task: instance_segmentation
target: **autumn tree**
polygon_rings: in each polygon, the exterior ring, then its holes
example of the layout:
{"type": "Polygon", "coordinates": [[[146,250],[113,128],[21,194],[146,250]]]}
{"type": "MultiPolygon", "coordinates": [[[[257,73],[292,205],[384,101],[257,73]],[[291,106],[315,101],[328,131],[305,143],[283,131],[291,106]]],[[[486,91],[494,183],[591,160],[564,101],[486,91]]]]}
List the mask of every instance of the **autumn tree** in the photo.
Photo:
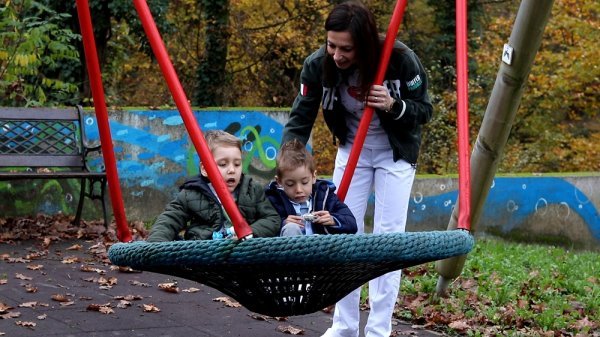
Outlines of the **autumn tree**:
{"type": "MultiPolygon", "coordinates": [[[[600,158],[600,151],[597,145],[600,139],[598,117],[600,106],[598,98],[600,71],[597,65],[600,53],[595,45],[600,38],[597,15],[600,10],[600,4],[593,0],[564,0],[554,2],[552,15],[545,30],[542,44],[534,62],[506,149],[504,158],[499,168],[500,172],[549,172],[600,171],[600,162],[590,158],[600,158]]],[[[516,10],[511,10],[519,4],[512,0],[510,9],[491,6],[488,11],[494,15],[481,39],[481,45],[489,46],[474,55],[480,65],[480,86],[475,88],[473,101],[478,107],[487,102],[499,64],[502,45],[508,41],[516,10]]]]}
{"type": "Polygon", "coordinates": [[[62,104],[73,101],[73,97],[76,97],[77,87],[73,79],[60,72],[60,65],[77,66],[78,52],[74,46],[79,37],[69,29],[61,28],[61,21],[68,19],[69,15],[56,12],[36,1],[23,0],[8,2],[5,7],[0,10],[0,40],[2,46],[0,50],[0,105],[7,106],[34,106],[62,104]]]}

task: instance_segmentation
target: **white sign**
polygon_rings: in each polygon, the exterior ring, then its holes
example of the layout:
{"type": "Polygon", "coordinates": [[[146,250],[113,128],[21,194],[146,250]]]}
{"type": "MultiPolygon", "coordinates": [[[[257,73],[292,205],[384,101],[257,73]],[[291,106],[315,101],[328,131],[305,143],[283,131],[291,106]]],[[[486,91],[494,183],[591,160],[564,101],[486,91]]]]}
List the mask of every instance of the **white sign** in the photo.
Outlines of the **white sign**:
{"type": "Polygon", "coordinates": [[[507,64],[510,65],[512,61],[513,52],[513,48],[509,45],[508,44],[504,44],[504,46],[502,56],[502,61],[507,64]]]}

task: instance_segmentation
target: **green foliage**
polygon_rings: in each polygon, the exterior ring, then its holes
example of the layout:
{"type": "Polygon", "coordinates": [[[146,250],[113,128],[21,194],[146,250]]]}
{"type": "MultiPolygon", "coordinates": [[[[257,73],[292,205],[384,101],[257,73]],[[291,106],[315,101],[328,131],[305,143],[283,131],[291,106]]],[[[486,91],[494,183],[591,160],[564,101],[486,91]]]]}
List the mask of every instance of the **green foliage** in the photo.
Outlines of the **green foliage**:
{"type": "Polygon", "coordinates": [[[438,275],[431,264],[409,268],[405,271],[401,287],[401,307],[395,314],[400,317],[409,317],[414,320],[423,320],[446,327],[451,333],[454,322],[465,322],[469,331],[458,331],[472,336],[483,335],[540,335],[543,330],[557,334],[589,333],[599,331],[600,313],[600,255],[596,252],[570,251],[555,247],[518,244],[487,238],[478,240],[475,248],[469,255],[462,274],[450,287],[451,295],[447,298],[435,299],[430,296],[434,290],[438,275]]]}
{"type": "Polygon", "coordinates": [[[2,44],[0,51],[0,105],[19,106],[34,106],[63,104],[71,98],[77,90],[76,85],[72,82],[65,80],[57,70],[60,64],[71,64],[78,60],[78,53],[73,43],[78,40],[78,36],[68,29],[60,28],[59,22],[69,16],[66,14],[58,13],[36,1],[29,0],[9,1],[6,6],[0,9],[0,40],[2,44]]]}

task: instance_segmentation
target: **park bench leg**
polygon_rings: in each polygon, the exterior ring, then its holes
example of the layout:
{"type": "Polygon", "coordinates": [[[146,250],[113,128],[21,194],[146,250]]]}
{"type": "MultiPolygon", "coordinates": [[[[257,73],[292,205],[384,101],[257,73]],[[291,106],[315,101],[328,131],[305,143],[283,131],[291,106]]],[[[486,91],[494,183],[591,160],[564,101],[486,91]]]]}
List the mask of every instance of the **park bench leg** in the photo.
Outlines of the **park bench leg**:
{"type": "Polygon", "coordinates": [[[101,186],[101,194],[99,197],[100,201],[101,199],[103,213],[105,228],[106,229],[108,229],[109,223],[107,210],[106,203],[106,195],[105,193],[107,184],[107,180],[106,178],[102,178],[100,182],[101,186]]]}
{"type": "Polygon", "coordinates": [[[83,205],[86,193],[85,194],[86,186],[86,178],[82,178],[80,182],[80,196],[79,198],[77,210],[75,218],[73,222],[74,225],[79,226],[82,212],[83,205]]]}

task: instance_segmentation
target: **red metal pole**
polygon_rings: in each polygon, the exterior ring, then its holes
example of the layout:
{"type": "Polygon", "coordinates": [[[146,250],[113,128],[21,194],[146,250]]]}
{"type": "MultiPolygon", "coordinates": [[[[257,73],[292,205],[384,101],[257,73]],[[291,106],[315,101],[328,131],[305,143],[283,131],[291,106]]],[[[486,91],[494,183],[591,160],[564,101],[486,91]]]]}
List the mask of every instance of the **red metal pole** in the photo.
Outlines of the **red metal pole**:
{"type": "Polygon", "coordinates": [[[456,53],[457,75],[457,112],[458,146],[459,178],[459,215],[457,228],[470,230],[471,222],[471,199],[470,166],[469,127],[468,94],[468,66],[467,45],[468,41],[467,36],[467,7],[466,0],[456,0],[456,53]]]}
{"type": "Polygon", "coordinates": [[[134,4],[139,15],[141,21],[154,53],[157,59],[177,107],[181,115],[189,135],[198,153],[202,159],[203,164],[219,198],[231,220],[238,239],[243,239],[251,236],[253,232],[241,214],[229,192],[213,159],[212,154],[196,121],[193,115],[191,107],[175,71],[147,4],[145,0],[133,0],[134,4]]]}
{"type": "MultiPolygon", "coordinates": [[[[374,111],[372,107],[367,106],[364,110],[351,151],[337,194],[340,200],[344,200],[348,190],[366,136],[374,111]]],[[[383,83],[395,39],[404,14],[405,8],[407,4],[407,0],[398,0],[395,7],[385,38],[379,66],[374,83],[380,85],[383,83]]]]}
{"type": "Polygon", "coordinates": [[[117,169],[116,160],[114,154],[107,109],[97,53],[88,1],[86,0],[76,0],[77,9],[82,36],[86,63],[89,76],[95,111],[98,124],[104,162],[106,169],[111,202],[116,223],[117,238],[122,242],[128,242],[133,240],[127,223],[117,169]]]}

